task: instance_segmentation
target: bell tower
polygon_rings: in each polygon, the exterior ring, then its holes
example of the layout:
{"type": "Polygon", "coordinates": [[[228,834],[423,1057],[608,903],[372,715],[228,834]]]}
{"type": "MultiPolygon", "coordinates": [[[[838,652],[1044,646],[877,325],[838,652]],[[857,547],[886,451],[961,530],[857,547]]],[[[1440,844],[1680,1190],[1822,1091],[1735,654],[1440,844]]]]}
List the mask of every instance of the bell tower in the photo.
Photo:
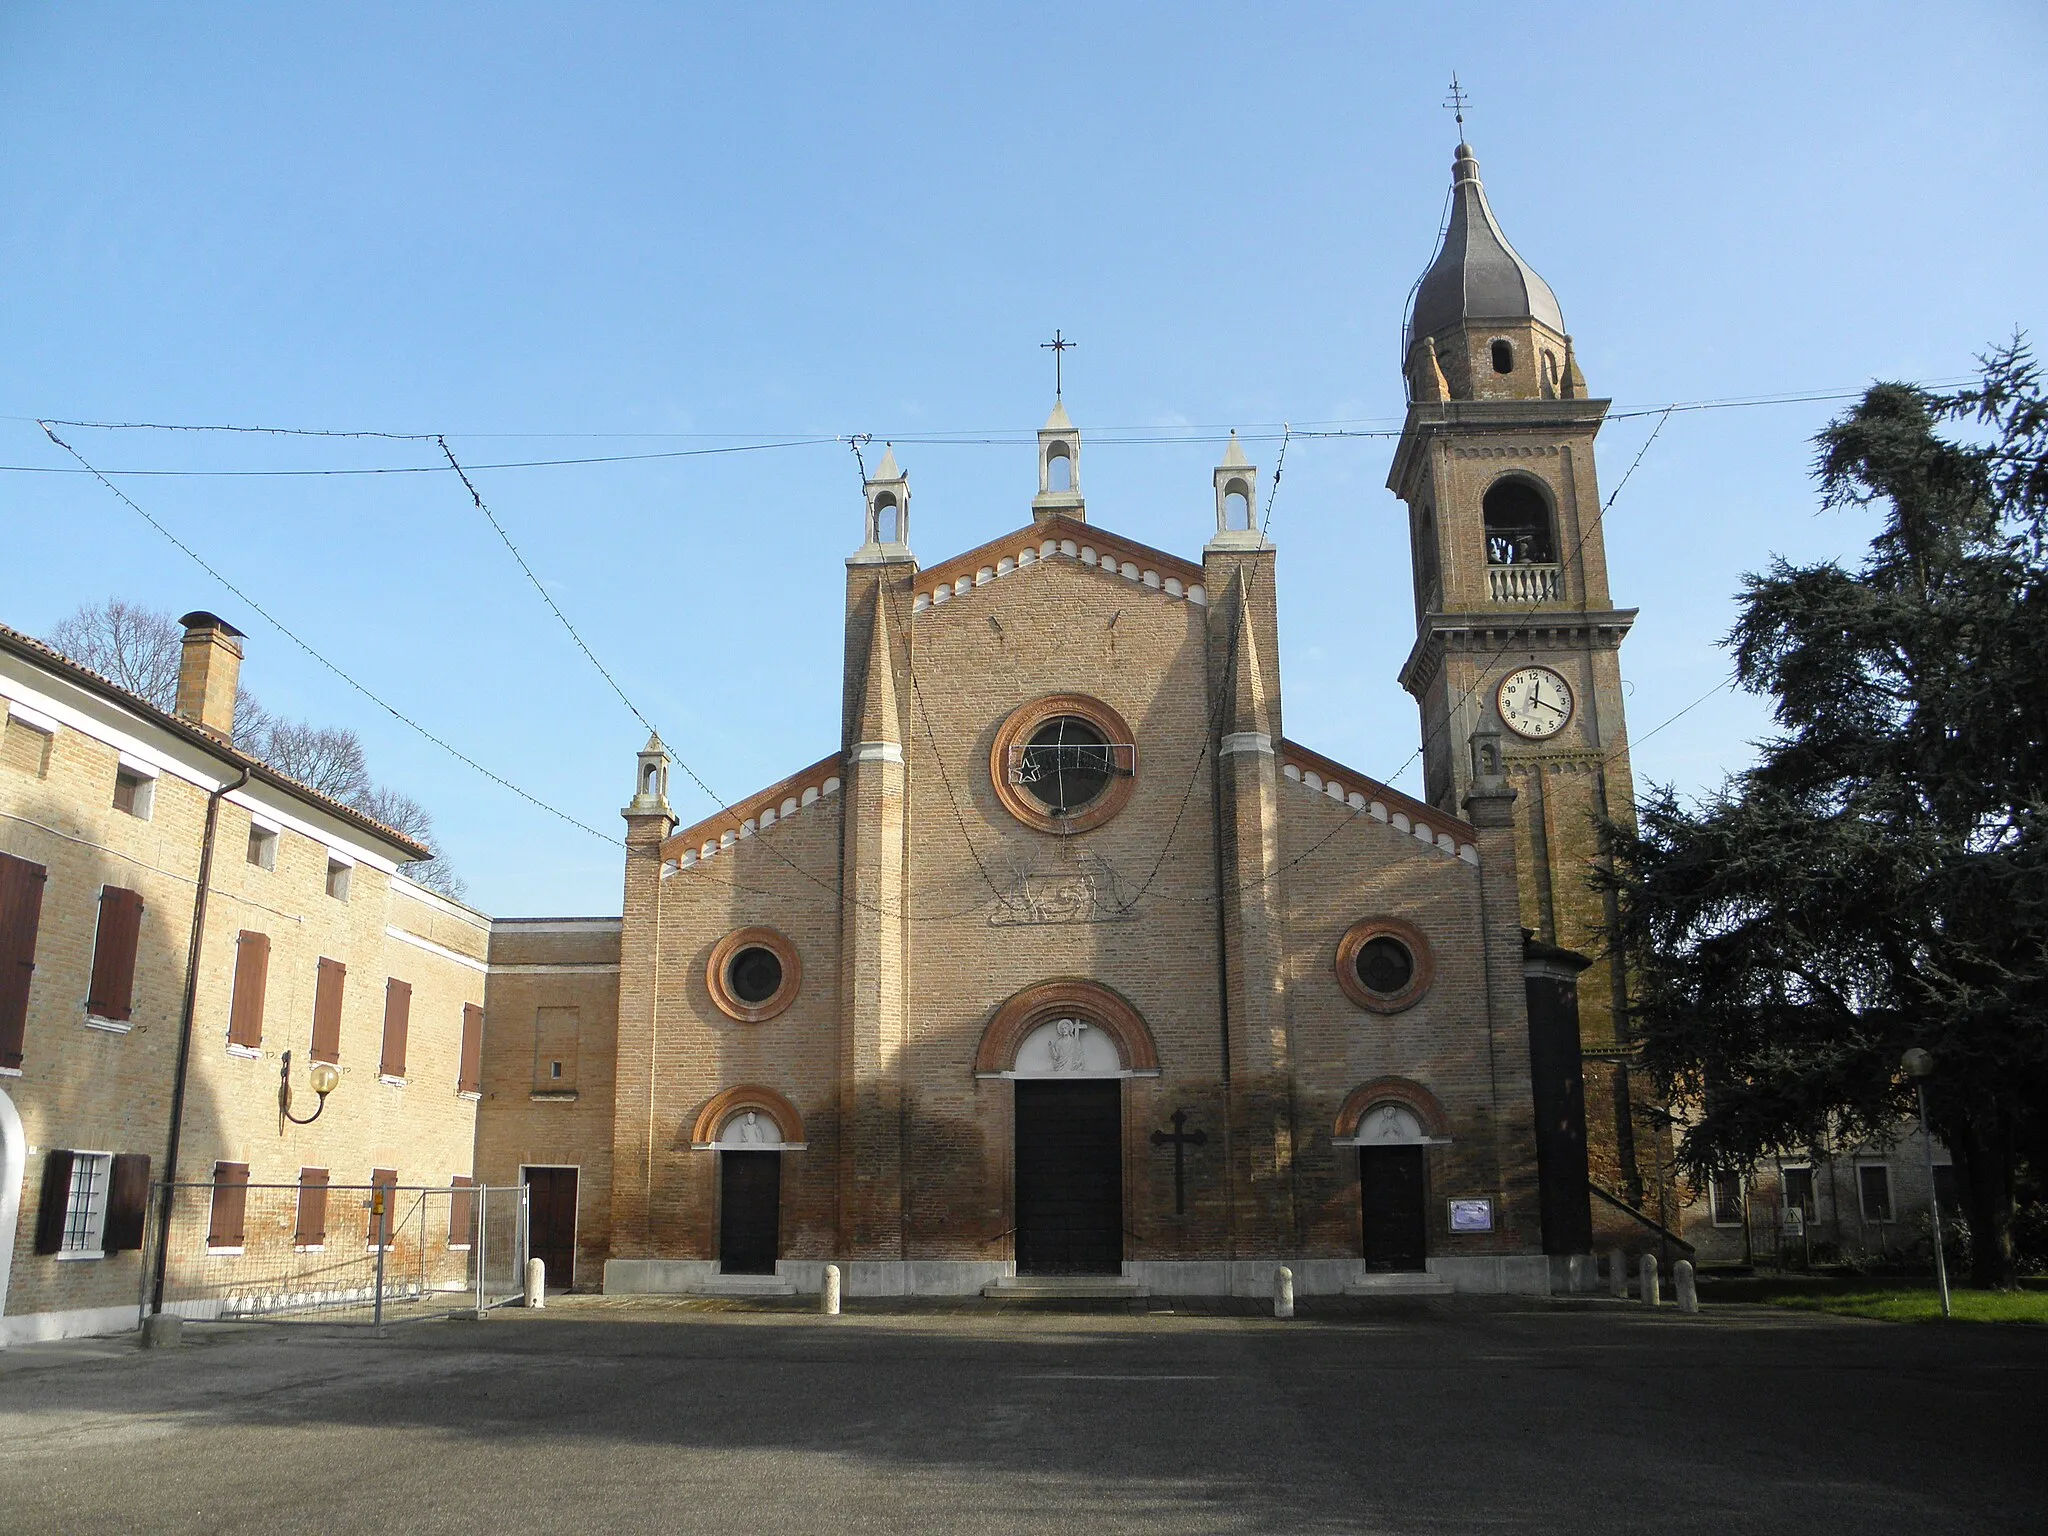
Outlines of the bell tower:
{"type": "MultiPolygon", "coordinates": [[[[1461,810],[1474,771],[1465,746],[1476,734],[1497,732],[1513,805],[1523,924],[1543,943],[1600,957],[1610,900],[1592,887],[1599,817],[1630,815],[1634,799],[1618,652],[1636,611],[1615,608],[1609,593],[1594,442],[1610,402],[1589,397],[1556,296],[1508,242],[1490,207],[1472,148],[1462,141],[1455,150],[1451,209],[1441,249],[1415,289],[1402,342],[1409,408],[1387,485],[1407,506],[1418,634],[1399,678],[1419,705],[1426,800],[1449,812],[1461,810]]],[[[1644,1185],[1637,1140],[1656,1133],[1631,1103],[1626,1041],[1619,1032],[1627,980],[1603,956],[1579,981],[1592,1181],[1666,1225],[1676,1213],[1644,1185]]]]}

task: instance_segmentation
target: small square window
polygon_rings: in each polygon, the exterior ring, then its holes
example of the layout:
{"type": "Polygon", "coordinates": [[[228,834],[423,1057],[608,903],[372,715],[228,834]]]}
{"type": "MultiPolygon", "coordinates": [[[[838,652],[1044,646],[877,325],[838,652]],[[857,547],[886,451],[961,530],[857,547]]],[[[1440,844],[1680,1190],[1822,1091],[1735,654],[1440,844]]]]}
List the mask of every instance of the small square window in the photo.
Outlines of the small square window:
{"type": "Polygon", "coordinates": [[[1783,1205],[1787,1211],[1798,1210],[1807,1223],[1817,1218],[1817,1209],[1813,1171],[1810,1167],[1786,1167],[1781,1170],[1783,1205]]]}
{"type": "Polygon", "coordinates": [[[327,869],[326,882],[326,891],[329,896],[344,902],[348,900],[352,870],[352,865],[341,860],[330,858],[327,869]]]}
{"type": "Polygon", "coordinates": [[[1868,1222],[1887,1223],[1894,1219],[1888,1166],[1882,1164],[1862,1164],[1857,1169],[1859,1194],[1863,1218],[1868,1222]]]}
{"type": "Polygon", "coordinates": [[[151,819],[155,779],[124,766],[117,770],[113,800],[114,807],[141,820],[151,819]]]}
{"type": "Polygon", "coordinates": [[[267,871],[275,871],[279,836],[276,830],[252,823],[250,828],[247,851],[247,862],[267,871]]]}
{"type": "Polygon", "coordinates": [[[73,1158],[60,1257],[96,1258],[102,1256],[105,1214],[111,1155],[102,1153],[75,1152],[73,1158]]]}
{"type": "Polygon", "coordinates": [[[1744,1183],[1742,1175],[1735,1171],[1721,1171],[1714,1175],[1710,1190],[1713,1224],[1724,1227],[1740,1227],[1743,1222],[1744,1183]]]}

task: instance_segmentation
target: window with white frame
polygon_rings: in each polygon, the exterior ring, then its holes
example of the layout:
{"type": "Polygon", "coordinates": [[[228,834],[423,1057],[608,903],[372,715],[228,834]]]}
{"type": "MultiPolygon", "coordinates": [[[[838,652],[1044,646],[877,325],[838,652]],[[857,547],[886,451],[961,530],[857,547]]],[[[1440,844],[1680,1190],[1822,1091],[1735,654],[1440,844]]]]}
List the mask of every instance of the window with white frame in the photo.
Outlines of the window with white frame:
{"type": "Polygon", "coordinates": [[[1788,1212],[1798,1210],[1804,1222],[1810,1223],[1817,1218],[1817,1206],[1813,1171],[1811,1166],[1784,1166],[1781,1170],[1783,1208],[1788,1212]]]}
{"type": "Polygon", "coordinates": [[[113,800],[114,808],[144,821],[151,819],[156,778],[153,772],[147,772],[123,763],[117,768],[113,800]]]}
{"type": "Polygon", "coordinates": [[[1713,1225],[1724,1227],[1740,1227],[1744,1218],[1744,1181],[1741,1172],[1733,1170],[1715,1172],[1709,1187],[1713,1225]]]}
{"type": "Polygon", "coordinates": [[[1857,1172],[1859,1196],[1863,1220],[1874,1223],[1887,1223],[1894,1220],[1891,1184],[1888,1165],[1880,1163],[1858,1164],[1857,1172]]]}
{"type": "Polygon", "coordinates": [[[108,1188],[112,1157],[109,1153],[77,1151],[73,1153],[60,1258],[97,1258],[102,1256],[108,1188]]]}

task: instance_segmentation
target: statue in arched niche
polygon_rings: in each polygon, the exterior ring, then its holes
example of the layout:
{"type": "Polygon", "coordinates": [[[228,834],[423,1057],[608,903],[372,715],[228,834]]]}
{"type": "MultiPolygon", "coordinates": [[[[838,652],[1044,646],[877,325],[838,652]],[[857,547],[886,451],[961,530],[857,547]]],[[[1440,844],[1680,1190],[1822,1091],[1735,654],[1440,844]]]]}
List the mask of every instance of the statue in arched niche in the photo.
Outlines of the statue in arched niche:
{"type": "Polygon", "coordinates": [[[1084,1034],[1089,1025],[1080,1019],[1064,1018],[1058,1020],[1048,1044],[1051,1068],[1056,1071],[1082,1071],[1087,1067],[1084,1034]]]}

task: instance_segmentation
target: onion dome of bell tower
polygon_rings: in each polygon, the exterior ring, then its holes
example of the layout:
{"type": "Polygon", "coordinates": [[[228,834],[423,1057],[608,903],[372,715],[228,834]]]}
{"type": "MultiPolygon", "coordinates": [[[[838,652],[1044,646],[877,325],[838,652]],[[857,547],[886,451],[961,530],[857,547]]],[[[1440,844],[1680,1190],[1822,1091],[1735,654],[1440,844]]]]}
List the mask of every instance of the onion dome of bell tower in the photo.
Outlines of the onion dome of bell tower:
{"type": "Polygon", "coordinates": [[[1413,398],[1546,398],[1573,394],[1563,317],[1553,290],[1511,246],[1489,204],[1471,145],[1459,142],[1454,160],[1451,208],[1440,250],[1415,289],[1404,332],[1404,363],[1413,398]]]}

